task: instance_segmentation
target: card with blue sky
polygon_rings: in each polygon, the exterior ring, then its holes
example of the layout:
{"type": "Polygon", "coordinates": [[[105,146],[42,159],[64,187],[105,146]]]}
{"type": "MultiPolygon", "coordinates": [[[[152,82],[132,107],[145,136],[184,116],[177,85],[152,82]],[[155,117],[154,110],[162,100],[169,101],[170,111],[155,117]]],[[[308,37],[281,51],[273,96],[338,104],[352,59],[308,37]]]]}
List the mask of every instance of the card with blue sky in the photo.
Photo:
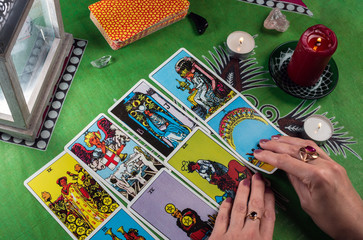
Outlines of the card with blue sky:
{"type": "Polygon", "coordinates": [[[138,239],[143,240],[160,239],[152,233],[144,224],[129,213],[128,210],[122,207],[116,212],[114,216],[97,231],[94,231],[89,237],[90,240],[112,240],[110,239],[116,240],[133,239],[137,240],[138,239]]]}
{"type": "Polygon", "coordinates": [[[283,133],[254,107],[242,96],[239,96],[222,109],[211,119],[207,123],[210,128],[215,132],[217,136],[227,144],[231,149],[239,154],[249,165],[267,173],[273,173],[276,169],[274,166],[260,161],[253,157],[253,151],[260,148],[259,143],[260,139],[269,139],[274,135],[280,135],[283,133]]]}
{"type": "Polygon", "coordinates": [[[190,117],[172,103],[159,91],[144,80],[142,79],[112,106],[110,108],[108,112],[131,131],[146,142],[157,152],[164,157],[166,157],[175,150],[178,145],[183,142],[186,136],[188,136],[193,129],[198,126],[197,121],[190,117]]]}
{"type": "Polygon", "coordinates": [[[173,55],[150,74],[149,77],[168,93],[178,99],[181,104],[201,120],[206,120],[213,116],[213,114],[225,104],[229,102],[236,94],[236,92],[203,64],[190,53],[185,48],[180,49],[173,55]]]}
{"type": "Polygon", "coordinates": [[[253,155],[253,151],[259,148],[259,140],[264,139],[269,139],[274,135],[283,135],[285,134],[272,123],[241,94],[189,52],[185,49],[181,48],[174,54],[151,73],[149,77],[172,97],[174,101],[178,102],[201,122],[202,125],[206,125],[220,140],[227,144],[228,148],[236,153],[250,166],[260,171],[271,174],[277,170],[275,167],[257,160],[253,155]]]}

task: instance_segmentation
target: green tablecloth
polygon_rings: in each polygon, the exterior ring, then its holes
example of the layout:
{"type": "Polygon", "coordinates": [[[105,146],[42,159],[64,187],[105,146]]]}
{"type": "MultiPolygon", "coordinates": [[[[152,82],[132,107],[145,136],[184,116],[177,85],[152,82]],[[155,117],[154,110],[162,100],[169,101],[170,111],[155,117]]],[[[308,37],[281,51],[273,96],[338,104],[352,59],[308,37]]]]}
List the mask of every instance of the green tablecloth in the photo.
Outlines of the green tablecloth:
{"type": "MultiPolygon", "coordinates": [[[[258,34],[255,52],[258,65],[268,69],[268,57],[272,50],[281,43],[292,40],[297,40],[308,27],[320,23],[329,27],[336,33],[339,42],[337,51],[333,56],[339,68],[339,84],[330,95],[315,102],[312,108],[321,107],[317,113],[322,114],[326,112],[328,117],[335,117],[334,122],[339,122],[335,127],[344,127],[341,132],[347,132],[346,136],[350,136],[355,143],[348,145],[356,154],[346,148],[344,152],[339,151],[335,154],[330,152],[332,157],[347,169],[348,174],[358,192],[363,195],[362,174],[363,161],[359,159],[363,154],[363,149],[359,143],[363,141],[362,106],[363,98],[360,92],[363,86],[360,77],[362,73],[362,60],[360,39],[362,35],[363,18],[361,16],[363,6],[359,0],[340,1],[336,0],[326,1],[304,0],[313,13],[313,17],[288,12],[284,12],[290,22],[290,28],[284,33],[265,30],[262,23],[272,9],[232,0],[191,0],[190,10],[205,17],[210,24],[204,35],[198,35],[189,19],[185,19],[159,31],[117,51],[111,49],[89,18],[88,6],[96,1],[86,0],[80,1],[60,0],[65,30],[77,38],[88,40],[86,51],[65,102],[47,150],[41,151],[0,142],[1,161],[0,176],[0,239],[71,239],[68,235],[28,191],[23,185],[23,181],[60,153],[65,145],[99,113],[106,113],[108,108],[141,78],[149,79],[147,75],[182,46],[206,63],[202,56],[212,59],[208,51],[214,52],[213,47],[223,46],[229,33],[238,30],[246,31],[253,35],[258,34]],[[113,55],[113,63],[105,69],[97,69],[90,66],[91,61],[104,55],[113,55]]],[[[270,177],[274,187],[290,200],[285,204],[286,210],[278,209],[274,239],[322,239],[327,238],[301,209],[297,197],[284,174],[279,171],[270,177]]],[[[253,94],[259,101],[259,105],[272,104],[278,108],[282,117],[298,106],[302,100],[291,97],[278,88],[270,88],[250,89],[243,94],[253,94]]],[[[304,106],[312,102],[308,100],[304,106]]]]}

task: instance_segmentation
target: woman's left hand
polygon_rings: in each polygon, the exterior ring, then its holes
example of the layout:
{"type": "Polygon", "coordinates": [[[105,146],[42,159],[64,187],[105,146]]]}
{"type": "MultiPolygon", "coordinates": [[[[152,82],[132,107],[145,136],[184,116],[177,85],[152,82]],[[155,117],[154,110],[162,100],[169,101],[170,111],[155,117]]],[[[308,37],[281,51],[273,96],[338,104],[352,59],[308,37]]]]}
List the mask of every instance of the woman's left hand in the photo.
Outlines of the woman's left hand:
{"type": "Polygon", "coordinates": [[[239,185],[234,202],[231,198],[227,198],[220,206],[213,231],[209,239],[212,240],[218,240],[223,239],[228,240],[239,239],[237,240],[248,239],[272,239],[275,220],[275,202],[273,193],[269,188],[265,188],[265,183],[260,173],[256,173],[252,178],[252,183],[249,179],[245,179],[239,183],[239,185]]]}

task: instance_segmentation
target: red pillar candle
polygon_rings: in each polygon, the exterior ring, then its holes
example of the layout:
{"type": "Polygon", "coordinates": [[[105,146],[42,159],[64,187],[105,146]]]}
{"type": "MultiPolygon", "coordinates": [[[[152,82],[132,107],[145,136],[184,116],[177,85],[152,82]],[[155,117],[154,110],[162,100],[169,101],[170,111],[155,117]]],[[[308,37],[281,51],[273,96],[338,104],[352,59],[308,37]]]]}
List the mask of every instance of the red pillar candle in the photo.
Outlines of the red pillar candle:
{"type": "Polygon", "coordinates": [[[297,84],[305,87],[314,85],[319,79],[337,47],[337,39],[335,33],[324,25],[318,24],[309,28],[302,34],[288,66],[288,75],[291,80],[297,84]]]}

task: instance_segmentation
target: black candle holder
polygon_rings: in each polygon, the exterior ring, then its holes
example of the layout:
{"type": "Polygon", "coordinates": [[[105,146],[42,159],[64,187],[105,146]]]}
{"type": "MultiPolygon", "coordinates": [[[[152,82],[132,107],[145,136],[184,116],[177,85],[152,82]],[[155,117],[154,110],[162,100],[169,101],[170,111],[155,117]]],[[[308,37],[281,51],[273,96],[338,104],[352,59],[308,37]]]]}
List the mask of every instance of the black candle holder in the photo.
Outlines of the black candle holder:
{"type": "Polygon", "coordinates": [[[303,99],[318,99],[326,96],[332,92],[335,88],[337,84],[339,75],[338,69],[336,63],[332,57],[316,84],[308,87],[304,87],[296,84],[290,79],[288,75],[287,68],[295,48],[296,48],[298,41],[291,41],[282,44],[273,50],[274,51],[270,54],[269,63],[269,71],[272,78],[276,85],[284,91],[289,94],[295,97],[303,99]]]}

